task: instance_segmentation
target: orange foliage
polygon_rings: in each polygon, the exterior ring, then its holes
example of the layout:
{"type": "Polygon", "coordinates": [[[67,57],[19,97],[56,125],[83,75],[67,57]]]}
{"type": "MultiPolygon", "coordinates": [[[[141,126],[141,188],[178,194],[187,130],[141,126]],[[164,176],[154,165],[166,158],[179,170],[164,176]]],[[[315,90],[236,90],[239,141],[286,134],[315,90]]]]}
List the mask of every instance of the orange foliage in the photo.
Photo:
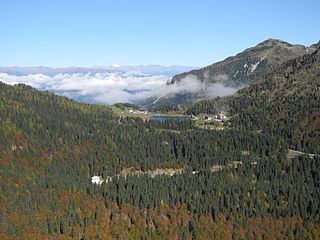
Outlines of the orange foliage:
{"type": "Polygon", "coordinates": [[[109,208],[106,208],[102,199],[94,196],[90,196],[83,192],[72,193],[67,191],[62,193],[58,204],[58,208],[53,213],[50,207],[50,199],[48,199],[48,203],[41,206],[39,210],[28,216],[12,210],[7,214],[8,210],[5,204],[0,205],[1,214],[2,220],[14,223],[16,231],[14,237],[6,235],[8,225],[0,224],[0,239],[81,239],[81,237],[86,237],[86,239],[139,239],[143,236],[150,239],[244,239],[248,237],[251,239],[262,239],[266,236],[270,239],[288,239],[289,235],[297,239],[313,239],[317,236],[320,236],[320,226],[316,223],[306,223],[300,217],[295,217],[283,219],[261,218],[245,218],[240,216],[234,221],[228,220],[226,216],[220,214],[215,222],[211,216],[199,216],[189,213],[185,205],[178,204],[172,207],[164,203],[157,208],[150,210],[143,209],[127,204],[119,206],[115,203],[111,202],[109,208]],[[60,235],[59,228],[66,210],[71,207],[80,214],[80,221],[72,225],[68,225],[68,219],[64,220],[66,225],[64,235],[60,235]],[[48,215],[53,225],[58,226],[58,232],[48,235],[46,231],[48,215]],[[34,225],[26,224],[32,219],[35,223],[34,225]],[[192,225],[193,233],[188,232],[190,228],[190,224],[192,225]]]}

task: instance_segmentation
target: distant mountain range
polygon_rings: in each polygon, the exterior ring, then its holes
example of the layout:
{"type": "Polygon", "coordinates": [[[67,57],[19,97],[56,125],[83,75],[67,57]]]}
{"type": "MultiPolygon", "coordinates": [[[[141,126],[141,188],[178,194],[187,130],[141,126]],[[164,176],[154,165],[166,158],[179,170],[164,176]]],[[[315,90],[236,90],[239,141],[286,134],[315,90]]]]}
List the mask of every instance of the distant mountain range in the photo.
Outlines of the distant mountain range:
{"type": "Polygon", "coordinates": [[[44,66],[26,67],[18,67],[14,66],[8,67],[0,67],[0,72],[18,76],[32,74],[43,74],[52,76],[58,74],[62,74],[69,73],[67,74],[82,73],[87,73],[89,72],[93,74],[97,73],[106,72],[112,72],[116,71],[121,72],[140,72],[148,74],[162,74],[171,76],[179,73],[196,69],[196,67],[188,66],[183,66],[175,65],[171,66],[149,65],[128,66],[122,65],[114,64],[110,66],[79,67],[67,67],[63,68],[59,67],[56,68],[44,66]]]}
{"type": "Polygon", "coordinates": [[[168,104],[190,104],[202,99],[206,99],[215,97],[228,95],[249,84],[263,78],[274,69],[283,63],[289,60],[315,51],[317,47],[317,43],[308,47],[301,45],[295,45],[276,39],[268,39],[253,47],[249,48],[240,53],[235,56],[229,57],[224,60],[199,69],[186,72],[173,76],[167,83],[166,89],[170,91],[163,90],[157,97],[147,100],[144,104],[150,108],[168,104]],[[182,86],[191,85],[186,89],[182,86]],[[178,91],[173,91],[176,87],[178,91]],[[183,88],[183,92],[178,90],[183,88]],[[189,88],[193,86],[195,88],[189,88]]]}

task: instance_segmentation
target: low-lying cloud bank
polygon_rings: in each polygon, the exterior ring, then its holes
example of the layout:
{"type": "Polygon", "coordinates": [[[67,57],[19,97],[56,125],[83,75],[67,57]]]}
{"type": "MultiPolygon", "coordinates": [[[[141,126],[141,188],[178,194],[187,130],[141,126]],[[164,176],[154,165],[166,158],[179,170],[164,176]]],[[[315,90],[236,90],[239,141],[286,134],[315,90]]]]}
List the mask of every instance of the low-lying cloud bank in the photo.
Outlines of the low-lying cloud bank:
{"type": "MultiPolygon", "coordinates": [[[[212,82],[210,78],[200,81],[195,75],[189,75],[182,79],[179,83],[166,85],[169,75],[164,73],[154,74],[143,73],[138,71],[124,71],[80,72],[46,73],[33,73],[25,73],[25,69],[18,68],[19,73],[14,72],[18,70],[13,68],[9,71],[0,73],[0,81],[9,84],[17,84],[21,83],[26,84],[41,90],[47,90],[79,101],[91,103],[112,104],[119,102],[123,102],[138,103],[152,97],[158,98],[165,97],[172,97],[177,94],[193,93],[198,94],[204,98],[213,98],[219,96],[233,95],[239,88],[234,88],[226,86],[226,82],[229,79],[227,75],[219,75],[214,77],[212,82]]],[[[33,68],[28,70],[36,71],[33,68]]]]}
{"type": "Polygon", "coordinates": [[[81,101],[94,103],[111,104],[118,102],[138,102],[154,95],[155,92],[164,85],[168,78],[168,76],[162,75],[150,75],[134,72],[103,72],[101,73],[78,73],[68,74],[70,73],[59,74],[51,76],[43,74],[31,74],[23,76],[10,75],[6,73],[0,73],[0,81],[10,84],[14,84],[23,83],[41,90],[46,90],[81,101]]]}
{"type": "Polygon", "coordinates": [[[190,74],[182,79],[177,83],[164,86],[157,94],[157,97],[172,97],[177,94],[185,94],[189,93],[194,94],[198,94],[204,98],[212,98],[226,96],[235,94],[239,89],[244,86],[235,87],[227,86],[226,83],[230,78],[225,74],[219,75],[213,77],[213,82],[211,79],[207,78],[202,81],[198,79],[195,75],[190,74]]]}

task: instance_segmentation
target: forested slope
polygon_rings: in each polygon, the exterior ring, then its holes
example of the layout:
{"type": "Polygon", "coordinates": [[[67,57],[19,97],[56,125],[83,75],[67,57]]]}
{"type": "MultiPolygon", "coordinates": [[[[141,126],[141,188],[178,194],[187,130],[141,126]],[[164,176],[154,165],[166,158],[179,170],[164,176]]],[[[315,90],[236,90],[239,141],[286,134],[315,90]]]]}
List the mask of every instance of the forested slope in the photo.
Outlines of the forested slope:
{"type": "Polygon", "coordinates": [[[231,109],[231,115],[233,115],[232,123],[236,127],[254,130],[262,130],[269,134],[283,136],[291,148],[312,153],[320,153],[320,52],[320,48],[314,53],[303,56],[287,62],[260,81],[240,91],[237,97],[232,98],[231,109]]]}
{"type": "MultiPolygon", "coordinates": [[[[240,113],[232,125],[239,127],[218,131],[211,131],[197,128],[192,121],[144,121],[138,118],[117,118],[108,107],[81,103],[46,92],[41,92],[24,85],[10,86],[0,82],[0,239],[7,239],[281,239],[319,239],[320,233],[319,219],[320,193],[319,157],[302,156],[288,160],[287,153],[290,143],[273,128],[269,131],[256,131],[261,126],[245,126],[240,113]],[[143,171],[161,168],[183,168],[185,172],[171,176],[128,175],[120,177],[114,176],[122,170],[131,167],[143,171]],[[107,180],[108,175],[113,180],[100,185],[92,184],[89,178],[96,174],[107,180]],[[213,166],[219,166],[219,171],[212,171],[213,166]]],[[[241,102],[247,99],[238,98],[233,102],[235,111],[241,102]]]]}
{"type": "Polygon", "coordinates": [[[192,114],[197,114],[201,113],[212,114],[217,114],[221,111],[227,111],[231,118],[232,128],[240,129],[248,131],[258,131],[281,137],[287,142],[289,148],[312,153],[319,153],[320,125],[320,57],[319,49],[311,54],[305,55],[289,61],[280,66],[259,81],[239,91],[236,95],[226,97],[200,101],[188,107],[185,113],[192,114]]]}

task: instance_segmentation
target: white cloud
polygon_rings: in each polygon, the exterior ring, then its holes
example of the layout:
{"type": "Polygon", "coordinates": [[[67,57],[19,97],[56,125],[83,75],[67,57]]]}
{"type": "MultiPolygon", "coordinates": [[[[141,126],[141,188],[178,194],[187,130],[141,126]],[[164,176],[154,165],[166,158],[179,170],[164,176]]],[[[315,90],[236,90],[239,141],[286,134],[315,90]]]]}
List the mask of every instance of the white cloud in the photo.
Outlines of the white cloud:
{"type": "Polygon", "coordinates": [[[213,77],[215,82],[211,83],[208,78],[208,74],[206,71],[205,76],[206,77],[204,81],[200,81],[195,75],[190,74],[183,78],[177,83],[171,85],[167,85],[155,94],[159,97],[171,97],[177,94],[192,93],[196,93],[203,97],[208,98],[214,98],[218,96],[224,96],[231,95],[236,93],[238,89],[243,87],[235,88],[227,86],[223,83],[229,79],[227,75],[223,74],[224,75],[217,75],[213,77]]]}
{"type": "Polygon", "coordinates": [[[207,72],[207,77],[204,81],[200,81],[195,75],[189,74],[179,82],[175,84],[169,85],[164,84],[168,81],[168,76],[163,74],[153,75],[143,73],[136,71],[110,71],[108,72],[97,72],[65,73],[47,74],[43,73],[23,75],[17,75],[5,73],[0,73],[0,81],[10,84],[14,84],[23,83],[34,87],[38,89],[52,91],[60,95],[72,98],[76,100],[94,103],[111,104],[118,102],[126,102],[137,103],[150,97],[172,97],[177,94],[191,93],[200,94],[201,97],[212,98],[219,96],[233,95],[239,88],[226,87],[224,83],[228,80],[228,75],[218,75],[213,77],[215,83],[211,83],[207,72]]]}
{"type": "Polygon", "coordinates": [[[202,89],[202,85],[201,81],[199,81],[195,75],[190,74],[191,75],[187,75],[185,78],[181,79],[178,83],[170,85],[167,85],[160,90],[157,94],[159,95],[157,96],[172,96],[176,94],[187,93],[196,93],[201,91],[202,89]]]}
{"type": "Polygon", "coordinates": [[[71,73],[58,74],[51,76],[43,74],[31,74],[23,76],[10,75],[6,73],[0,73],[0,81],[10,84],[15,84],[22,83],[33,86],[38,89],[45,90],[54,91],[66,96],[78,99],[84,97],[92,102],[108,104],[112,104],[116,102],[136,102],[151,96],[164,85],[168,78],[166,75],[148,75],[136,72],[99,72],[94,74],[90,73],[71,73]]]}
{"type": "Polygon", "coordinates": [[[209,85],[205,92],[205,96],[208,98],[214,98],[220,96],[220,97],[225,96],[232,95],[236,93],[239,88],[235,88],[229,87],[226,86],[221,83],[214,83],[209,85]]]}

